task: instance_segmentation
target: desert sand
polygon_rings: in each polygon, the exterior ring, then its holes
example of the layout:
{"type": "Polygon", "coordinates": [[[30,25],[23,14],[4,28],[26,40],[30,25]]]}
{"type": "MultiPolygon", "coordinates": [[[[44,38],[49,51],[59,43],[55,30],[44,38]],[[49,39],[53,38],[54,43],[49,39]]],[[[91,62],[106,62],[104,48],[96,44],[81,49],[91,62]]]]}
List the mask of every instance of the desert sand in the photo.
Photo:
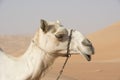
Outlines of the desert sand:
{"type": "MultiPolygon", "coordinates": [[[[95,48],[95,55],[92,56],[92,60],[91,62],[87,62],[81,55],[72,56],[68,62],[62,75],[60,80],[120,80],[120,22],[118,22],[101,30],[95,32],[91,34],[87,35],[88,39],[90,39],[93,44],[95,48]]],[[[29,45],[30,42],[32,37],[31,35],[0,35],[0,48],[1,48],[7,53],[15,56],[19,56],[23,54],[29,45]]],[[[65,58],[58,58],[55,62],[53,66],[52,66],[47,74],[43,79],[44,80],[55,80],[58,74],[60,69],[64,62],[65,58]]]]}

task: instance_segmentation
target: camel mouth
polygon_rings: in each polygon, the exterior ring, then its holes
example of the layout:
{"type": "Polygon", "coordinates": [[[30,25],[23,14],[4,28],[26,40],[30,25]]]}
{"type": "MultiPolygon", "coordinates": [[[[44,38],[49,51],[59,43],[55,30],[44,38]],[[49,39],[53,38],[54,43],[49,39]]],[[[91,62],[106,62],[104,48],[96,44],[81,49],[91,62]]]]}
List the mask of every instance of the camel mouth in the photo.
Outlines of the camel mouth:
{"type": "Polygon", "coordinates": [[[88,60],[86,61],[91,61],[91,55],[85,54],[82,55],[88,60]]]}

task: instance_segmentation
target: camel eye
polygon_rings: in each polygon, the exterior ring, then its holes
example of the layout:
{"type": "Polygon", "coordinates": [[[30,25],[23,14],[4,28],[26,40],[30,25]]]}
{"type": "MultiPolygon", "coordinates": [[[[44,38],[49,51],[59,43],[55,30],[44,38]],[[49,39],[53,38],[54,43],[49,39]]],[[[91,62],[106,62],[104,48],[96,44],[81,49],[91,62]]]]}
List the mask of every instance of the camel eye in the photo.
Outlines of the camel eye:
{"type": "Polygon", "coordinates": [[[60,41],[62,41],[65,35],[66,34],[58,34],[54,36],[60,41]]]}

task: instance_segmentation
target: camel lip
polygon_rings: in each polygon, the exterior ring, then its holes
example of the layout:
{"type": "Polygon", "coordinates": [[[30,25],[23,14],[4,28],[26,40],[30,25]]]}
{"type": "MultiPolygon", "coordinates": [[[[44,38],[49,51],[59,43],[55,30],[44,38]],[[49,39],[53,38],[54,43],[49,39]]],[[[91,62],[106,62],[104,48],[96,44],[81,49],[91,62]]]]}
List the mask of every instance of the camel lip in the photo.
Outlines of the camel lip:
{"type": "Polygon", "coordinates": [[[86,61],[91,61],[91,55],[85,54],[82,55],[88,60],[86,61]]]}

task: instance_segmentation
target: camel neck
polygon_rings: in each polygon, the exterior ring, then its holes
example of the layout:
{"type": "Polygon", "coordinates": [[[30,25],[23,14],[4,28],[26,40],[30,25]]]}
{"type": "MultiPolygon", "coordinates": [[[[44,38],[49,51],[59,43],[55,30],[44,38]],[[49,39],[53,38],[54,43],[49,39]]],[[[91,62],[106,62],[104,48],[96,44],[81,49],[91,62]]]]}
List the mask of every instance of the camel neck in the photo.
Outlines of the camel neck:
{"type": "Polygon", "coordinates": [[[31,70],[32,68],[32,73],[31,78],[34,79],[35,78],[35,80],[38,80],[36,78],[41,78],[44,74],[45,76],[45,73],[47,70],[53,63],[55,59],[55,57],[51,55],[50,55],[47,53],[46,53],[35,45],[33,45],[35,44],[31,42],[30,46],[28,48],[23,57],[25,59],[27,59],[28,64],[30,68],[31,70]]]}

